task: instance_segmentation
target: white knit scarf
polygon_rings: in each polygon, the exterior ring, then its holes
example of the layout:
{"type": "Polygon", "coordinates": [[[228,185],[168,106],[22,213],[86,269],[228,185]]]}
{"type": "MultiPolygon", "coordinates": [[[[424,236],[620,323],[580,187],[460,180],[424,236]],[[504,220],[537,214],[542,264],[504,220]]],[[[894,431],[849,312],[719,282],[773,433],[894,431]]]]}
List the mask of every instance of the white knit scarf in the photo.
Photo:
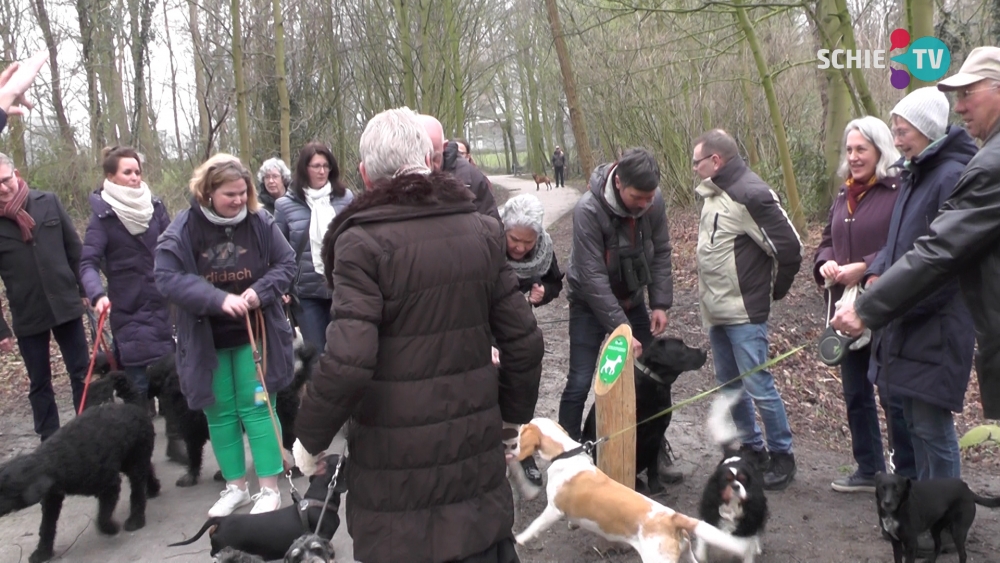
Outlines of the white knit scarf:
{"type": "Polygon", "coordinates": [[[122,223],[131,235],[138,235],[144,233],[148,228],[154,211],[151,193],[146,183],[142,182],[138,188],[119,185],[105,178],[101,194],[101,198],[110,205],[122,223]]]}
{"type": "Polygon", "coordinates": [[[328,181],[324,186],[318,189],[304,189],[303,191],[306,197],[306,201],[311,211],[309,229],[309,235],[311,255],[314,268],[317,273],[324,275],[324,267],[322,257],[322,249],[323,239],[330,224],[336,216],[336,212],[329,199],[333,189],[328,181]]]}

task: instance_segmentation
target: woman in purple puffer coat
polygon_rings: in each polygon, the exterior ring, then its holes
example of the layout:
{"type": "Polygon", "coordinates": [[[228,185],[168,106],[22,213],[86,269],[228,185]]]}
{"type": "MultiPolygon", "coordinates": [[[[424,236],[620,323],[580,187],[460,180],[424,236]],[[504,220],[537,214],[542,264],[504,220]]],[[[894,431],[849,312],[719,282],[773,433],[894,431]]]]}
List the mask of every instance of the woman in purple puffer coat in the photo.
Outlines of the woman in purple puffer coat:
{"type": "Polygon", "coordinates": [[[154,252],[158,238],[171,222],[163,201],[152,195],[142,176],[141,160],[134,148],[117,146],[104,149],[103,171],[106,178],[89,199],[92,211],[84,239],[80,270],[82,283],[87,296],[98,315],[110,309],[110,325],[123,368],[141,397],[145,397],[148,386],[146,367],[161,357],[173,351],[173,341],[167,301],[156,288],[153,274],[154,252]],[[107,279],[107,290],[101,279],[101,271],[107,279]]]}

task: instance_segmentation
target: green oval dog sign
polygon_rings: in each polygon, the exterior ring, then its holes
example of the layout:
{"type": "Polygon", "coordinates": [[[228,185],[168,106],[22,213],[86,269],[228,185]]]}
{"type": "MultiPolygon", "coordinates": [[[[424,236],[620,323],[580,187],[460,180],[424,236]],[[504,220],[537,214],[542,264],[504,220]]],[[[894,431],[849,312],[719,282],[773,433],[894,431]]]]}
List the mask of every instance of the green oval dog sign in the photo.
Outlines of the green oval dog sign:
{"type": "Polygon", "coordinates": [[[624,336],[617,336],[608,343],[603,352],[599,360],[598,371],[598,375],[601,381],[606,384],[612,384],[618,379],[624,367],[624,363],[627,356],[629,344],[624,336]]]}

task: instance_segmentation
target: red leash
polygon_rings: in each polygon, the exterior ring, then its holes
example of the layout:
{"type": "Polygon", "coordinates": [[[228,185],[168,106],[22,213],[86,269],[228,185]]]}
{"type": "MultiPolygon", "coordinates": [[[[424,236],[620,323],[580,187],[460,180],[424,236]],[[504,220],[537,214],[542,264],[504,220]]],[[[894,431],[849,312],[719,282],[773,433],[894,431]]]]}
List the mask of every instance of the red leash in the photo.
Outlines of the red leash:
{"type": "Polygon", "coordinates": [[[81,399],[78,415],[82,414],[85,407],[87,392],[90,385],[98,351],[100,347],[104,349],[109,362],[113,370],[117,370],[116,362],[113,357],[104,346],[103,329],[109,308],[107,308],[101,314],[99,318],[96,336],[94,340],[94,347],[86,377],[84,390],[81,399]]]}

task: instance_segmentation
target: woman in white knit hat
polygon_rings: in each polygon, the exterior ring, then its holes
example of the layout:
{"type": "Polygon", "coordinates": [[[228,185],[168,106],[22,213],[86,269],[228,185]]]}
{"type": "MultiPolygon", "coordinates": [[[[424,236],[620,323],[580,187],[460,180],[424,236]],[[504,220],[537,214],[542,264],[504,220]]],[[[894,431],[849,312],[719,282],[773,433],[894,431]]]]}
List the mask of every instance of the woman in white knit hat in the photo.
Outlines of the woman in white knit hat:
{"type": "MultiPolygon", "coordinates": [[[[904,415],[913,445],[918,479],[960,478],[961,461],[952,413],[961,411],[973,361],[974,329],[970,314],[960,297],[957,280],[940,288],[882,331],[882,350],[873,354],[880,390],[902,398],[904,415]]],[[[915,90],[898,103],[891,113],[891,129],[895,145],[902,154],[902,191],[896,203],[886,245],[867,272],[876,278],[913,247],[916,240],[926,234],[941,205],[948,199],[966,165],[978,149],[965,129],[948,123],[950,107],[946,95],[932,86],[915,90]]]]}

